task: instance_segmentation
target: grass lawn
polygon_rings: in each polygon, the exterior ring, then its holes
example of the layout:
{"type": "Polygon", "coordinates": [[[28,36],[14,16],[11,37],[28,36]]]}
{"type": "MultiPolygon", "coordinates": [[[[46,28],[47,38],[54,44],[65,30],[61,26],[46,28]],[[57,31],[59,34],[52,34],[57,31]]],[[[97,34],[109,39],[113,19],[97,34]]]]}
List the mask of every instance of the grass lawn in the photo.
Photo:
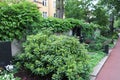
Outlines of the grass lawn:
{"type": "Polygon", "coordinates": [[[93,69],[100,61],[106,54],[101,51],[96,51],[98,52],[95,52],[91,54],[89,54],[90,57],[89,64],[91,68],[91,71],[93,71],[93,69]]]}

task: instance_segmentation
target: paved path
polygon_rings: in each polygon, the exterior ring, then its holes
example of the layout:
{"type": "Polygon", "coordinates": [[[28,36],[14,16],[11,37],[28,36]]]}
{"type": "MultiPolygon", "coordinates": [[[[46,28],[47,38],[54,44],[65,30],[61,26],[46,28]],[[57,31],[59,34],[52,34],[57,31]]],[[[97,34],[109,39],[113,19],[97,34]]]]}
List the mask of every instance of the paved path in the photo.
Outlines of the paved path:
{"type": "Polygon", "coordinates": [[[98,74],[96,79],[94,80],[120,80],[120,38],[119,38],[116,45],[115,46],[109,56],[109,57],[105,63],[101,70],[98,74]]]}

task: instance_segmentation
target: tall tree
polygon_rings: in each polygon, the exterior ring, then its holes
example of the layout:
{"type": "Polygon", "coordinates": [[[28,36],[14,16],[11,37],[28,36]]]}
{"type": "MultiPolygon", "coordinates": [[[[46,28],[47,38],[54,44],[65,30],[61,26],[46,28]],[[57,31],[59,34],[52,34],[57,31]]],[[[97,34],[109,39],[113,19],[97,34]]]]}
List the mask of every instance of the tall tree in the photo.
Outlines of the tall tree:
{"type": "MultiPolygon", "coordinates": [[[[100,1],[103,5],[108,7],[108,10],[110,14],[110,23],[111,21],[110,26],[111,32],[115,31],[114,30],[114,20],[115,20],[119,19],[120,17],[120,0],[102,0],[100,1]],[[116,16],[116,19],[115,18],[116,16]]],[[[119,21],[120,20],[118,20],[118,21],[119,21]]]]}
{"type": "Polygon", "coordinates": [[[66,18],[70,18],[83,19],[88,22],[93,22],[102,26],[104,26],[108,25],[108,21],[109,23],[108,19],[108,15],[107,10],[103,5],[99,3],[95,4],[95,1],[93,0],[66,0],[65,5],[65,16],[66,18]]]}
{"type": "Polygon", "coordinates": [[[65,3],[65,17],[67,18],[71,18],[82,19],[87,20],[89,16],[90,10],[90,8],[92,5],[91,1],[93,0],[66,0],[65,3]]]}
{"type": "Polygon", "coordinates": [[[64,0],[56,0],[56,16],[59,18],[63,18],[64,10],[64,3],[63,5],[64,0]]]}
{"type": "Polygon", "coordinates": [[[119,16],[120,16],[120,0],[100,0],[101,4],[102,4],[108,7],[109,11],[112,13],[114,13],[114,15],[119,16]]]}
{"type": "Polygon", "coordinates": [[[106,8],[105,8],[101,5],[97,4],[94,6],[94,10],[92,12],[93,17],[91,19],[92,22],[98,24],[102,26],[105,26],[109,24],[109,16],[106,8]]]}

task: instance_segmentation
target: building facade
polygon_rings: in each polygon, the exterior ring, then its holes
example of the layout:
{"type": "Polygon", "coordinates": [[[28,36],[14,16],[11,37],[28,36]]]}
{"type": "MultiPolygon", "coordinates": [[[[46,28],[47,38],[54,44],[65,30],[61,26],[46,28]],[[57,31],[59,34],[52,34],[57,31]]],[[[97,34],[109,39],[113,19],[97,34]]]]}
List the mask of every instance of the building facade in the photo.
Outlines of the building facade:
{"type": "Polygon", "coordinates": [[[35,5],[36,3],[39,9],[42,14],[42,15],[44,18],[51,17],[56,17],[56,0],[31,0],[33,3],[34,1],[35,5]]]}

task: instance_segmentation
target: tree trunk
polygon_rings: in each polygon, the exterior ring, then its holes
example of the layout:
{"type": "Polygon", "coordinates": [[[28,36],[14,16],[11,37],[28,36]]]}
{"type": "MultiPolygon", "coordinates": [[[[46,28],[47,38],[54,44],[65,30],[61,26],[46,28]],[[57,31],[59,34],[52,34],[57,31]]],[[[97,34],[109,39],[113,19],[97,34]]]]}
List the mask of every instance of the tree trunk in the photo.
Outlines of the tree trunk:
{"type": "Polygon", "coordinates": [[[56,0],[56,17],[59,18],[63,18],[64,11],[64,7],[63,0],[56,0]]]}

